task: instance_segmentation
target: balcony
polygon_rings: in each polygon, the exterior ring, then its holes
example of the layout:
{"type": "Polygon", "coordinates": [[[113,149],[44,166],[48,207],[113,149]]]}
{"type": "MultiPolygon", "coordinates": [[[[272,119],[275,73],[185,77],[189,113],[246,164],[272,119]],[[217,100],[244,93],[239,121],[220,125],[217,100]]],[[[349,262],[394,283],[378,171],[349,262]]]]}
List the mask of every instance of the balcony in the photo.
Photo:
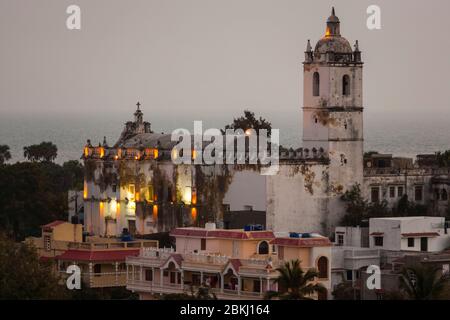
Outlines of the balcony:
{"type": "MultiPolygon", "coordinates": [[[[82,273],[81,279],[83,284],[91,288],[96,288],[119,287],[125,287],[127,283],[126,272],[107,272],[103,273],[82,273]]],[[[61,277],[64,283],[69,275],[64,271],[60,271],[61,277]]]]}

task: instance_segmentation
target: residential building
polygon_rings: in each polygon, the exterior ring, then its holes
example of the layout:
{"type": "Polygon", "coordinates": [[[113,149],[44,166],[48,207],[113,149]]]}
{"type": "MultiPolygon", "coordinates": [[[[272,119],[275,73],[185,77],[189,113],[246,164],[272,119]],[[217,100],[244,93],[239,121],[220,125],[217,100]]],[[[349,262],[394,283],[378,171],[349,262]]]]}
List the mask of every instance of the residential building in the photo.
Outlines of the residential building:
{"type": "MultiPolygon", "coordinates": [[[[303,235],[295,234],[276,235],[271,231],[255,231],[216,229],[212,224],[207,224],[205,228],[176,228],[170,234],[176,238],[176,249],[142,249],[139,257],[127,257],[128,289],[138,293],[141,299],[151,299],[154,294],[187,293],[194,291],[202,284],[208,285],[219,299],[263,299],[267,291],[276,291],[280,289],[275,281],[278,276],[276,269],[286,261],[299,259],[303,269],[316,268],[320,275],[316,281],[322,283],[329,293],[331,280],[330,264],[331,254],[331,244],[328,238],[314,234],[303,235]]],[[[324,299],[328,295],[323,295],[319,298],[324,299]]]]}
{"type": "Polygon", "coordinates": [[[25,240],[32,244],[36,249],[41,260],[49,260],[54,262],[55,272],[57,272],[65,279],[68,275],[66,272],[68,265],[76,265],[80,267],[82,279],[84,284],[91,288],[95,288],[125,286],[126,282],[125,263],[126,256],[137,256],[142,248],[158,248],[158,241],[154,240],[146,240],[126,241],[116,238],[87,237],[83,239],[82,224],[73,224],[63,221],[55,221],[42,226],[42,233],[41,237],[30,237],[25,240]]]}
{"type": "Polygon", "coordinates": [[[444,217],[402,217],[380,218],[373,218],[369,220],[370,248],[394,251],[404,251],[437,252],[450,248],[450,236],[447,232],[444,217]]]}

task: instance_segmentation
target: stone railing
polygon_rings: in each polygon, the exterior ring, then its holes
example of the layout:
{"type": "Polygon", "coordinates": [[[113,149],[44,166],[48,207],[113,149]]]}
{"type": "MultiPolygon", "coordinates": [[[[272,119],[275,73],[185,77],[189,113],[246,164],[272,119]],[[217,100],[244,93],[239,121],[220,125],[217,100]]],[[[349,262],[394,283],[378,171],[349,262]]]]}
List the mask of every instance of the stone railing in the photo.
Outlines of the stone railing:
{"type": "Polygon", "coordinates": [[[344,253],[344,257],[347,258],[357,258],[376,257],[380,257],[380,250],[376,249],[372,249],[374,250],[345,250],[344,253]]]}
{"type": "Polygon", "coordinates": [[[218,255],[210,254],[194,253],[190,253],[188,254],[183,254],[183,257],[186,262],[204,264],[208,264],[221,265],[225,264],[229,261],[230,257],[218,255]]]}

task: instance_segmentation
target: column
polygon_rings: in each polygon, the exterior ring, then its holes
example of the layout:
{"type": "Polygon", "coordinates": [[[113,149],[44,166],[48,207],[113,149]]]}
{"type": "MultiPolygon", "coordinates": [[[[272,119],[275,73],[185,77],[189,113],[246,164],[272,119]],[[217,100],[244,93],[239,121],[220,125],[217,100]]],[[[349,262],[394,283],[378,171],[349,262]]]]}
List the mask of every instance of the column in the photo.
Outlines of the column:
{"type": "Polygon", "coordinates": [[[118,285],[118,278],[119,274],[118,273],[119,269],[118,265],[119,266],[118,262],[115,262],[115,285],[118,285]]]}
{"type": "Polygon", "coordinates": [[[241,285],[242,281],[241,283],[241,278],[242,277],[238,276],[238,295],[240,295],[241,291],[241,285]]]}
{"type": "Polygon", "coordinates": [[[126,264],[126,276],[127,284],[129,281],[129,266],[130,265],[126,264]]]}
{"type": "Polygon", "coordinates": [[[164,270],[162,269],[160,269],[160,286],[162,289],[163,285],[163,278],[164,270]]]}
{"type": "Polygon", "coordinates": [[[93,264],[91,261],[89,264],[89,279],[90,287],[94,286],[93,285],[93,279],[92,275],[93,271],[93,264]]]}
{"type": "Polygon", "coordinates": [[[220,286],[221,286],[220,288],[222,294],[224,291],[224,276],[221,272],[220,277],[220,286]]]}
{"type": "Polygon", "coordinates": [[[180,278],[181,276],[180,282],[180,286],[183,291],[184,287],[184,272],[182,269],[180,272],[180,278]]]}
{"type": "Polygon", "coordinates": [[[260,278],[260,293],[261,297],[263,293],[263,281],[261,276],[260,278]]]}
{"type": "Polygon", "coordinates": [[[201,271],[200,274],[201,276],[200,281],[200,285],[203,286],[204,279],[203,276],[203,271],[201,271]]]}
{"type": "Polygon", "coordinates": [[[265,291],[270,291],[270,280],[271,279],[267,278],[267,285],[266,289],[268,289],[265,291]]]}

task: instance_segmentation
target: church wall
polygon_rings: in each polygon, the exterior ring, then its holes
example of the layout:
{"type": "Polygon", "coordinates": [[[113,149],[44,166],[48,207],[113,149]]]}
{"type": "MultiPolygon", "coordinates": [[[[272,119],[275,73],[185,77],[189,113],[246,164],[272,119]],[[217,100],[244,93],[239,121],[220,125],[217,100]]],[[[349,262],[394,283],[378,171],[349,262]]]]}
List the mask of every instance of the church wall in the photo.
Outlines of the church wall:
{"type": "Polygon", "coordinates": [[[273,176],[268,176],[266,181],[267,191],[267,227],[277,232],[317,232],[321,233],[329,221],[328,208],[328,166],[319,164],[280,164],[280,170],[278,174],[273,176]]]}

